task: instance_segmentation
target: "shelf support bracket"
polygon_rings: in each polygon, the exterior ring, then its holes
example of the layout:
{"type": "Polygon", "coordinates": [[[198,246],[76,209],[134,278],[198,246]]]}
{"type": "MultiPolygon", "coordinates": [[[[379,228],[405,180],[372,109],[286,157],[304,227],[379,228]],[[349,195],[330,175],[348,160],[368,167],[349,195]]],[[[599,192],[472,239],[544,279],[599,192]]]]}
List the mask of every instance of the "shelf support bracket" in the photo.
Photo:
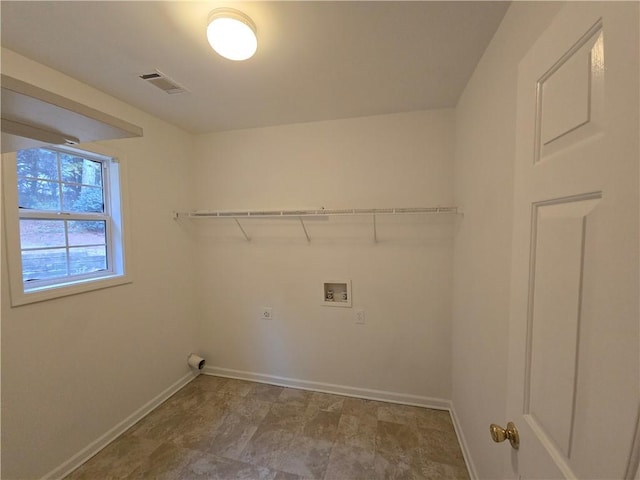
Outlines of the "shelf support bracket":
{"type": "Polygon", "coordinates": [[[376,215],[374,212],[373,217],[373,227],[374,243],[377,243],[378,239],[377,238],[377,230],[376,219],[376,215]]]}
{"type": "Polygon", "coordinates": [[[302,217],[298,217],[303,230],[307,239],[307,242],[310,242],[311,240],[308,233],[302,217]]]}
{"type": "Polygon", "coordinates": [[[250,241],[250,237],[249,237],[244,229],[237,218],[234,217],[234,219],[237,225],[241,231],[247,241],[250,241]]]}

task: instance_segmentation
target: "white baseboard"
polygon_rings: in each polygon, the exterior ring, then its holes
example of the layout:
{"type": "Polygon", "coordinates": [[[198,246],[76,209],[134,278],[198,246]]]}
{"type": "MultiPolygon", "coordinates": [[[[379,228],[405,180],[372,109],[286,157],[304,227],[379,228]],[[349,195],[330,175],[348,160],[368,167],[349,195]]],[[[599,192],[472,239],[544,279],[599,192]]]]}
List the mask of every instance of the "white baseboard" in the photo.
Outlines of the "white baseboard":
{"type": "Polygon", "coordinates": [[[132,426],[147,415],[168,398],[196,377],[191,373],[188,373],[116,425],[66,461],[42,477],[42,480],[47,479],[61,479],[70,473],[96,454],[132,426]]]}
{"type": "Polygon", "coordinates": [[[463,455],[467,468],[471,480],[478,480],[479,478],[469,450],[468,445],[454,407],[452,403],[451,406],[450,411],[455,431],[458,438],[458,443],[460,444],[463,455]]]}
{"type": "Polygon", "coordinates": [[[368,389],[313,381],[290,378],[259,373],[228,369],[219,367],[205,366],[202,372],[203,374],[244,380],[300,389],[380,401],[445,410],[451,410],[451,404],[449,400],[388,391],[368,389]]]}

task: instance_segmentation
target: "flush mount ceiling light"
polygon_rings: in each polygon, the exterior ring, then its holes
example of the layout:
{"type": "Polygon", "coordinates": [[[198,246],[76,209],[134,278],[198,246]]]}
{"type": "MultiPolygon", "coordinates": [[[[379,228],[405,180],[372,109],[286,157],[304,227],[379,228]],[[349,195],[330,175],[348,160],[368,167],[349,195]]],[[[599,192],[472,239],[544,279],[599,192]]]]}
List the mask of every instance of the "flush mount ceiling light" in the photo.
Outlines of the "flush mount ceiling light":
{"type": "Polygon", "coordinates": [[[207,31],[207,38],[212,48],[220,55],[228,59],[238,61],[245,60],[253,56],[257,49],[257,41],[255,25],[249,17],[243,13],[237,10],[229,8],[221,8],[212,11],[209,16],[207,31]]]}

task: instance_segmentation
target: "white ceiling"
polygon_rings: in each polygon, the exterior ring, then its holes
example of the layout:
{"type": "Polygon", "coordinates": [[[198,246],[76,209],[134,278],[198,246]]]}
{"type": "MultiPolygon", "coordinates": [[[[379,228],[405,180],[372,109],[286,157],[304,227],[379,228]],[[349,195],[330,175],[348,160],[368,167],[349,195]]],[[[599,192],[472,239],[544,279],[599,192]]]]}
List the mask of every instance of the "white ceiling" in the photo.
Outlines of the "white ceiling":
{"type": "Polygon", "coordinates": [[[193,133],[208,132],[427,109],[454,106],[509,5],[505,2],[281,1],[232,2],[150,1],[1,1],[1,45],[65,73],[193,133]],[[256,24],[259,42],[257,55],[245,62],[233,62],[219,57],[207,44],[205,29],[209,11],[222,6],[230,6],[248,14],[256,24]],[[137,77],[158,69],[188,89],[188,94],[168,95],[137,77]]]}

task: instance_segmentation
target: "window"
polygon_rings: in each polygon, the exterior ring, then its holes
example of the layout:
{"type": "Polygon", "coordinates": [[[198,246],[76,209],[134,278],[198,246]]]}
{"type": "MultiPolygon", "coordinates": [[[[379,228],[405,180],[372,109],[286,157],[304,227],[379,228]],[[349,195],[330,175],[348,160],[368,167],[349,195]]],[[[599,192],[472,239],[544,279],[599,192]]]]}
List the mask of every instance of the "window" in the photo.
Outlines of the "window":
{"type": "Polygon", "coordinates": [[[96,153],[67,148],[47,147],[19,151],[9,159],[9,171],[5,177],[5,188],[10,201],[5,201],[12,304],[16,305],[113,285],[128,281],[124,267],[124,243],[121,206],[122,198],[120,185],[122,169],[120,163],[112,157],[96,153]]]}

